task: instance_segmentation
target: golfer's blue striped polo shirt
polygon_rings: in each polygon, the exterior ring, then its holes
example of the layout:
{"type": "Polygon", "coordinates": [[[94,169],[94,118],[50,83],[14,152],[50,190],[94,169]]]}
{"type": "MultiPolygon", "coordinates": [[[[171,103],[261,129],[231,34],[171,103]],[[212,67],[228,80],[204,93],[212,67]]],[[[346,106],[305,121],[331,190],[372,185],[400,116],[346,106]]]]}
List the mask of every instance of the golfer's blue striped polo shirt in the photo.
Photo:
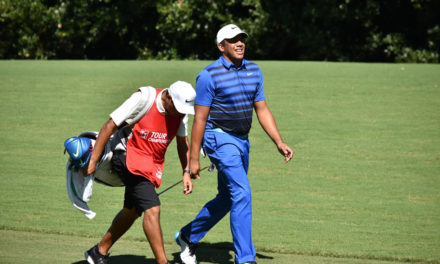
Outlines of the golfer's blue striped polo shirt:
{"type": "Polygon", "coordinates": [[[195,104],[210,107],[210,110],[207,122],[206,129],[214,129],[219,128],[226,132],[242,135],[247,134],[251,128],[254,102],[265,100],[263,80],[262,73],[258,65],[244,59],[243,58],[242,65],[237,68],[222,56],[217,60],[209,65],[197,76],[195,104]]]}

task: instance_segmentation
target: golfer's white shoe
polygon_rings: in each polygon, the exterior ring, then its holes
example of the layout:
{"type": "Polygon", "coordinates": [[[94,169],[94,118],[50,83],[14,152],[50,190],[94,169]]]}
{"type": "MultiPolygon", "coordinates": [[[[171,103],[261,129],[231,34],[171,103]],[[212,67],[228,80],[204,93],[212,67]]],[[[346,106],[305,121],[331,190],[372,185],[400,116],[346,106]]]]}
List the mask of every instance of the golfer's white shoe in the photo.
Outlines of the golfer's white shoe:
{"type": "Polygon", "coordinates": [[[196,245],[187,240],[188,239],[181,235],[180,231],[175,232],[175,240],[176,242],[181,248],[180,258],[184,264],[197,264],[196,255],[195,256],[196,245]]]}

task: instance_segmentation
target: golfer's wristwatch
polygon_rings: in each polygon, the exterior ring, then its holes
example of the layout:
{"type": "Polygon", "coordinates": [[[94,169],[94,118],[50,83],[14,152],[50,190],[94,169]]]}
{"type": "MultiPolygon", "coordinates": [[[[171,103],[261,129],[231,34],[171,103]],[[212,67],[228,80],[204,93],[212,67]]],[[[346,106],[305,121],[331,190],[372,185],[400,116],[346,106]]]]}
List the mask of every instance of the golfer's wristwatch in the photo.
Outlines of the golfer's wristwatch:
{"type": "Polygon", "coordinates": [[[192,175],[191,170],[187,169],[185,169],[184,171],[183,169],[183,174],[188,173],[191,175],[192,175]]]}

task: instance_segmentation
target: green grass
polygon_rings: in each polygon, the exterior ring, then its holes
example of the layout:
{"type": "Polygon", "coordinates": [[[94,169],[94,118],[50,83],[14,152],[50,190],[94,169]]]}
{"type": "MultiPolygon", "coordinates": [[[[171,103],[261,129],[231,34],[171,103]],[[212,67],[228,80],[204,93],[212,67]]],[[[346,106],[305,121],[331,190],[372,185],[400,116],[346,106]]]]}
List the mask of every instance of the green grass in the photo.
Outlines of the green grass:
{"type": "MultiPolygon", "coordinates": [[[[260,61],[267,99],[285,141],[295,149],[296,155],[291,163],[285,164],[255,118],[251,135],[251,163],[249,174],[253,192],[253,234],[260,264],[314,263],[389,263],[401,262],[440,263],[440,65],[260,61]]],[[[0,61],[0,179],[0,263],[82,263],[82,252],[99,240],[122,205],[124,189],[107,187],[96,184],[90,207],[98,213],[91,222],[71,206],[65,190],[63,143],[66,138],[90,130],[99,130],[111,111],[140,86],[149,85],[162,88],[179,79],[195,84],[195,76],[209,61],[0,61]]],[[[195,184],[195,192],[190,196],[182,196],[178,187],[163,194],[161,219],[167,253],[170,259],[177,260],[178,249],[173,240],[173,232],[193,218],[201,207],[216,194],[216,175],[206,172],[195,184]]],[[[233,258],[229,220],[227,216],[203,238],[199,252],[202,263],[232,263],[233,258]]],[[[140,224],[136,223],[112,251],[112,263],[154,263],[140,224]]],[[[174,142],[168,151],[163,183],[163,188],[177,181],[181,176],[174,142]]]]}

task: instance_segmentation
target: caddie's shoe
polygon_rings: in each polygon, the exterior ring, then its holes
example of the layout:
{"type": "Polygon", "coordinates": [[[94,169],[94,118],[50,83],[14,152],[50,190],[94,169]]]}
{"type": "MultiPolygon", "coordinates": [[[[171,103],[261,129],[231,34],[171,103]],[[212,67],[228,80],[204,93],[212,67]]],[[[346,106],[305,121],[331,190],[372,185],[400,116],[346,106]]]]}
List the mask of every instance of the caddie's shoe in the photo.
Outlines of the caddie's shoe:
{"type": "Polygon", "coordinates": [[[196,255],[195,256],[196,245],[188,240],[188,239],[179,232],[178,230],[175,234],[175,240],[176,242],[181,248],[180,258],[184,264],[197,264],[196,255]]]}
{"type": "Polygon", "coordinates": [[[108,262],[109,254],[104,255],[100,254],[98,249],[98,245],[96,245],[93,247],[85,252],[85,259],[91,264],[107,264],[108,262]]]}
{"type": "Polygon", "coordinates": [[[245,264],[257,264],[257,262],[253,261],[244,263],[245,264]]]}

